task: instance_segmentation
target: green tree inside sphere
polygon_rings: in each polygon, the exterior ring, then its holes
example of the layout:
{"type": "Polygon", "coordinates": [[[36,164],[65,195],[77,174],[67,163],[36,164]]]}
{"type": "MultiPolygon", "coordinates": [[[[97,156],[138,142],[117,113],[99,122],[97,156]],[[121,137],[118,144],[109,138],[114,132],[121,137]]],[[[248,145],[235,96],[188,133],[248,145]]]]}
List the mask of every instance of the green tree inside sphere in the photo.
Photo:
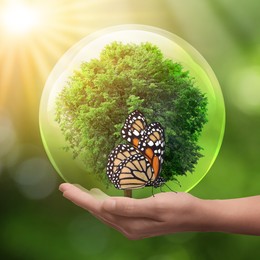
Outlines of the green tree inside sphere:
{"type": "Polygon", "coordinates": [[[184,70],[182,65],[164,57],[160,49],[151,43],[133,44],[124,44],[120,42],[114,42],[105,46],[101,53],[99,58],[82,63],[80,68],[74,72],[56,99],[56,119],[65,138],[67,145],[65,149],[73,152],[73,156],[83,161],[87,171],[98,176],[103,181],[107,182],[106,171],[107,158],[113,148],[118,144],[124,142],[121,136],[121,129],[128,114],[137,109],[144,114],[148,122],[160,122],[165,129],[166,147],[161,176],[167,180],[173,180],[178,175],[183,175],[193,171],[199,159],[202,155],[201,151],[203,148],[198,145],[198,139],[204,125],[207,121],[207,97],[196,85],[195,79],[190,76],[189,72],[184,70]]]}

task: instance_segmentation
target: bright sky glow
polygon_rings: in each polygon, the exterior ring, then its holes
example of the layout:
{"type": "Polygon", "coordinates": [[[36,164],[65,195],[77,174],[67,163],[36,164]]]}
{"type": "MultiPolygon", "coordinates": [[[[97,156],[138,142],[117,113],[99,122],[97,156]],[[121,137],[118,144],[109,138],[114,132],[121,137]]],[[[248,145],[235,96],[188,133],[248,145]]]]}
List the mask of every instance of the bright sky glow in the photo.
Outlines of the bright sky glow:
{"type": "Polygon", "coordinates": [[[40,15],[38,10],[25,5],[18,4],[14,4],[9,6],[4,10],[3,11],[3,24],[6,30],[11,33],[20,35],[29,32],[34,28],[38,26],[40,21],[40,15]]]}

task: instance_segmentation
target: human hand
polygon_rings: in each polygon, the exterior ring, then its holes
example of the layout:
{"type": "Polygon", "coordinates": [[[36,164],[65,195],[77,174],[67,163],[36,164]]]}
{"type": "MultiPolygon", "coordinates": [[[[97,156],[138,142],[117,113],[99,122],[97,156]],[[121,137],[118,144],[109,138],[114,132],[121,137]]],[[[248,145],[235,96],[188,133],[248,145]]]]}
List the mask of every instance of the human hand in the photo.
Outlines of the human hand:
{"type": "Polygon", "coordinates": [[[70,200],[77,205],[88,211],[103,222],[124,234],[128,239],[139,239],[184,231],[194,231],[194,227],[192,226],[194,215],[196,212],[198,199],[187,193],[164,192],[148,198],[142,199],[135,199],[124,197],[110,197],[98,189],[93,189],[90,191],[77,187],[74,185],[66,183],[60,185],[60,189],[63,193],[64,197],[70,200]]]}

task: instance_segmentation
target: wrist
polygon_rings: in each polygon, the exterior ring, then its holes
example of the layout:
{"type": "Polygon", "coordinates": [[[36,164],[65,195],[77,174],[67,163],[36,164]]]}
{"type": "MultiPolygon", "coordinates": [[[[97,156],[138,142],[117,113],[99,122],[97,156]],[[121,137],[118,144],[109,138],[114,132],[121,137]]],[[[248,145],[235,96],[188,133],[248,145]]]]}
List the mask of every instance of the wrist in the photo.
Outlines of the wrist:
{"type": "Polygon", "coordinates": [[[218,215],[221,211],[219,209],[220,205],[219,200],[207,200],[196,198],[194,196],[194,200],[190,208],[190,211],[187,217],[185,225],[183,225],[183,231],[205,232],[212,232],[219,231],[218,228],[220,228],[219,223],[218,215]]]}
{"type": "Polygon", "coordinates": [[[194,215],[194,231],[205,232],[211,232],[216,231],[215,228],[214,223],[215,225],[216,218],[218,211],[218,201],[216,200],[210,200],[198,199],[198,201],[196,209],[194,215]]]}
{"type": "Polygon", "coordinates": [[[243,234],[260,235],[260,228],[259,221],[260,211],[257,206],[259,202],[259,196],[252,196],[254,197],[223,200],[200,200],[199,207],[201,212],[197,214],[198,218],[197,219],[199,224],[196,231],[213,232],[217,232],[236,233],[243,234]]]}
{"type": "Polygon", "coordinates": [[[178,217],[173,219],[173,228],[172,232],[194,232],[205,231],[209,228],[210,224],[210,222],[209,224],[210,219],[209,215],[211,214],[211,207],[209,201],[201,199],[198,198],[186,193],[180,194],[182,193],[178,193],[178,195],[182,196],[183,194],[181,205],[179,208],[175,208],[174,211],[174,216],[178,211],[178,217]]]}
{"type": "Polygon", "coordinates": [[[203,232],[230,232],[230,225],[233,221],[233,212],[223,200],[212,200],[198,199],[196,205],[193,210],[193,214],[192,231],[203,232]]]}
{"type": "Polygon", "coordinates": [[[254,197],[236,199],[222,200],[205,200],[194,197],[188,198],[189,203],[187,203],[181,213],[181,221],[178,223],[176,232],[190,231],[199,232],[220,232],[233,233],[257,235],[260,235],[260,223],[259,219],[260,213],[260,209],[257,205],[259,206],[260,196],[252,196],[254,197]]]}

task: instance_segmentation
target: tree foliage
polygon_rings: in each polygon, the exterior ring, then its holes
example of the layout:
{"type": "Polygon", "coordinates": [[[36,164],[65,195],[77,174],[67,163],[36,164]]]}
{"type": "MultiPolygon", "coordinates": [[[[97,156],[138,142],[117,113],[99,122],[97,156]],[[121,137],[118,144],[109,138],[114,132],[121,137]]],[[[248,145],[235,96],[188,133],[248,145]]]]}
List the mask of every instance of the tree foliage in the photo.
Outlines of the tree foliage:
{"type": "Polygon", "coordinates": [[[125,44],[118,42],[114,42],[105,46],[101,53],[99,58],[82,63],[80,68],[74,72],[56,99],[56,119],[67,142],[66,149],[72,151],[75,158],[79,157],[86,164],[86,169],[90,169],[92,173],[98,175],[102,180],[106,178],[105,169],[108,155],[117,144],[124,142],[121,137],[120,131],[128,114],[137,108],[146,116],[148,122],[160,122],[165,129],[166,139],[166,146],[165,159],[161,175],[167,180],[172,180],[177,175],[183,175],[188,172],[192,172],[200,157],[202,148],[197,143],[203,126],[207,121],[207,96],[196,87],[195,80],[183,69],[182,65],[164,57],[159,48],[150,43],[134,44],[125,44]]]}

